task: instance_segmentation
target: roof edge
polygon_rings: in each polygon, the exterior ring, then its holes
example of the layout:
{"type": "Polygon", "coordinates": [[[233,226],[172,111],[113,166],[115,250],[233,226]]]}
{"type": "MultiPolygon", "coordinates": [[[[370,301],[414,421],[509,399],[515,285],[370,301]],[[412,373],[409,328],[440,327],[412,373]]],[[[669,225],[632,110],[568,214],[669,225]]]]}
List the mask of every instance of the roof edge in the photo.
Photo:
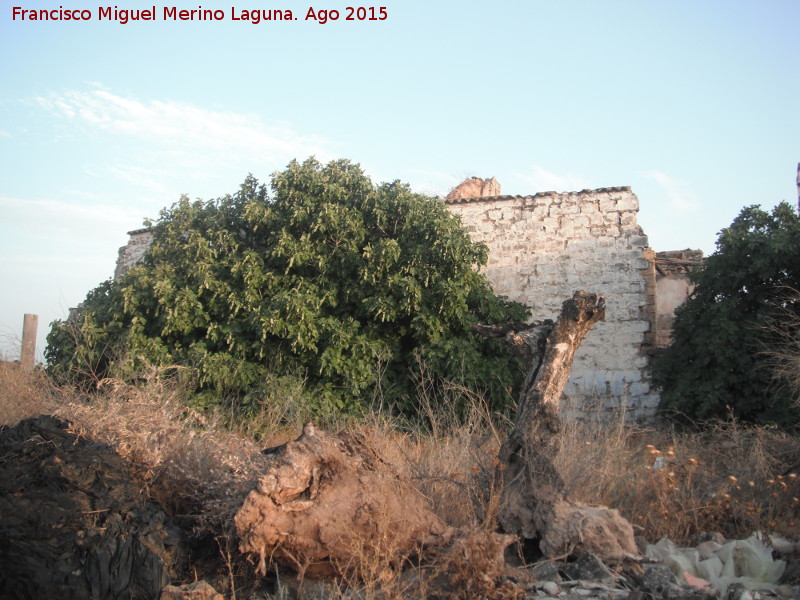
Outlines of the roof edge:
{"type": "Polygon", "coordinates": [[[440,200],[446,204],[458,204],[478,202],[505,201],[512,200],[516,198],[535,198],[552,196],[571,195],[585,195],[602,193],[623,192],[631,192],[631,186],[617,186],[615,187],[608,187],[593,189],[584,189],[579,191],[563,192],[549,191],[539,192],[535,194],[523,196],[517,195],[508,195],[468,198],[442,199],[440,200]]]}

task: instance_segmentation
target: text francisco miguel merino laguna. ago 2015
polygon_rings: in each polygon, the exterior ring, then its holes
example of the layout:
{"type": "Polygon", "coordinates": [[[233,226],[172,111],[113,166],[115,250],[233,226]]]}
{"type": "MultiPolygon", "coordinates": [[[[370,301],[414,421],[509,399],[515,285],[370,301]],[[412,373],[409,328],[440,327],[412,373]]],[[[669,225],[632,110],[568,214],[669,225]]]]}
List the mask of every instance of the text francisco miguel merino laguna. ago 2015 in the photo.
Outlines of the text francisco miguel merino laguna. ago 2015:
{"type": "Polygon", "coordinates": [[[21,6],[11,6],[12,21],[115,21],[121,24],[140,21],[244,21],[253,24],[272,21],[313,21],[323,24],[333,21],[384,21],[388,19],[387,7],[377,6],[348,6],[336,8],[317,8],[312,6],[300,11],[287,9],[241,9],[231,6],[229,10],[215,9],[206,9],[201,6],[191,9],[186,9],[175,6],[152,7],[144,9],[126,9],[115,6],[99,6],[95,10],[66,8],[62,6],[52,9],[27,9],[21,6]]]}

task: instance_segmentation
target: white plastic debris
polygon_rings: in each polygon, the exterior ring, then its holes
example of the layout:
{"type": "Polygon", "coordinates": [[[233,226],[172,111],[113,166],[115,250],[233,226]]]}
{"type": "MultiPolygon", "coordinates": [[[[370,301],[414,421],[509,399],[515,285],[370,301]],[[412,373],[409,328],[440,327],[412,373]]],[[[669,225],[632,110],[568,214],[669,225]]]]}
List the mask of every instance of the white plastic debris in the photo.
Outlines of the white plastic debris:
{"type": "Polygon", "coordinates": [[[746,586],[750,591],[774,589],[785,569],[786,563],[781,560],[773,560],[771,551],[755,535],[745,540],[734,540],[722,545],[707,542],[695,548],[681,549],[665,537],[654,545],[648,545],[645,552],[648,557],[662,562],[685,584],[698,585],[697,578],[711,583],[719,592],[723,598],[729,585],[738,582],[746,586]]]}

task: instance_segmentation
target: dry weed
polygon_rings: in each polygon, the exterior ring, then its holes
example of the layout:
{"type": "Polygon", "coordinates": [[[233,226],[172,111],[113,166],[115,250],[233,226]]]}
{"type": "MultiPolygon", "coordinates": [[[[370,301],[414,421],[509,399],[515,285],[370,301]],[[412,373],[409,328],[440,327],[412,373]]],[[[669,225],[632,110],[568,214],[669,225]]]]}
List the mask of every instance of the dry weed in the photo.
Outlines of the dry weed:
{"type": "Polygon", "coordinates": [[[558,462],[571,496],[585,502],[603,504],[619,509],[647,539],[653,541],[665,536],[677,543],[692,543],[700,532],[718,531],[729,537],[747,537],[757,530],[787,534],[798,534],[800,491],[795,473],[800,465],[800,439],[774,428],[745,426],[731,421],[700,432],[685,432],[646,430],[628,425],[604,428],[595,424],[574,424],[569,427],[558,462]]]}
{"type": "Polygon", "coordinates": [[[0,425],[13,426],[21,420],[30,417],[34,417],[40,414],[52,414],[59,405],[57,392],[41,369],[37,368],[29,372],[23,371],[17,362],[0,362],[0,425]]]}
{"type": "MultiPolygon", "coordinates": [[[[648,429],[627,424],[622,414],[613,422],[568,423],[563,432],[556,464],[571,499],[618,508],[650,542],[665,536],[680,544],[693,542],[699,532],[719,531],[729,538],[745,538],[755,530],[800,536],[800,438],[770,427],[745,427],[732,421],[698,433],[648,429]]],[[[187,393],[154,370],[135,385],[107,379],[90,398],[68,388],[55,388],[40,370],[23,374],[14,363],[0,363],[0,424],[15,424],[19,419],[47,412],[70,420],[77,431],[110,444],[133,465],[149,495],[174,515],[190,515],[201,532],[220,538],[231,588],[238,569],[229,532],[231,520],[267,463],[260,451],[264,446],[282,443],[297,436],[305,412],[291,403],[301,391],[285,390],[285,402],[265,402],[255,421],[232,428],[233,414],[199,413],[187,408],[187,393]]],[[[493,485],[498,453],[510,424],[497,421],[480,397],[462,388],[445,386],[434,393],[425,387],[418,401],[426,418],[415,424],[374,413],[361,420],[333,419],[320,425],[326,429],[346,429],[363,437],[378,455],[401,473],[411,476],[438,516],[446,524],[484,532],[492,529],[500,495],[493,485]]],[[[393,560],[391,523],[398,515],[386,515],[379,542],[351,539],[353,562],[347,582],[366,598],[400,598],[408,589],[408,554],[393,560]]],[[[481,594],[483,584],[468,578],[483,569],[493,542],[476,534],[445,558],[439,557],[438,572],[481,594]]],[[[513,595],[514,591],[494,588],[491,593],[513,595]]]]}
{"type": "Polygon", "coordinates": [[[107,443],[131,463],[150,497],[157,501],[170,513],[193,516],[201,530],[217,534],[228,526],[266,461],[253,441],[233,434],[226,430],[221,418],[199,413],[186,407],[183,391],[162,379],[160,370],[153,370],[144,381],[134,385],[116,380],[103,380],[97,393],[88,401],[78,397],[70,398],[57,413],[71,421],[78,432],[107,443]]]}
{"type": "Polygon", "coordinates": [[[498,452],[506,433],[507,423],[502,423],[492,414],[483,398],[467,389],[456,385],[446,385],[439,395],[432,395],[429,388],[423,389],[419,399],[427,426],[418,428],[407,442],[410,471],[422,493],[429,497],[438,516],[447,524],[456,527],[475,526],[485,521],[491,512],[488,504],[492,501],[498,452]],[[466,405],[470,407],[465,415],[462,407],[466,405]]]}

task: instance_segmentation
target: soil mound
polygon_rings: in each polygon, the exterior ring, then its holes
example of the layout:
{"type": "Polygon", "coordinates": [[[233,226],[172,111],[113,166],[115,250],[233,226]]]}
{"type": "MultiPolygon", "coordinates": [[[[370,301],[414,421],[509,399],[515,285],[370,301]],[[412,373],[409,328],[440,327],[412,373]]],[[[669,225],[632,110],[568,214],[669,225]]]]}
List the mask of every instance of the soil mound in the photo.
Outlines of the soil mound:
{"type": "Polygon", "coordinates": [[[68,431],[68,424],[49,415],[24,420],[15,426],[0,428],[0,592],[1,598],[119,599],[154,598],[176,573],[185,556],[180,530],[172,526],[162,509],[146,499],[132,475],[130,466],[107,445],[80,437],[68,431]]]}

